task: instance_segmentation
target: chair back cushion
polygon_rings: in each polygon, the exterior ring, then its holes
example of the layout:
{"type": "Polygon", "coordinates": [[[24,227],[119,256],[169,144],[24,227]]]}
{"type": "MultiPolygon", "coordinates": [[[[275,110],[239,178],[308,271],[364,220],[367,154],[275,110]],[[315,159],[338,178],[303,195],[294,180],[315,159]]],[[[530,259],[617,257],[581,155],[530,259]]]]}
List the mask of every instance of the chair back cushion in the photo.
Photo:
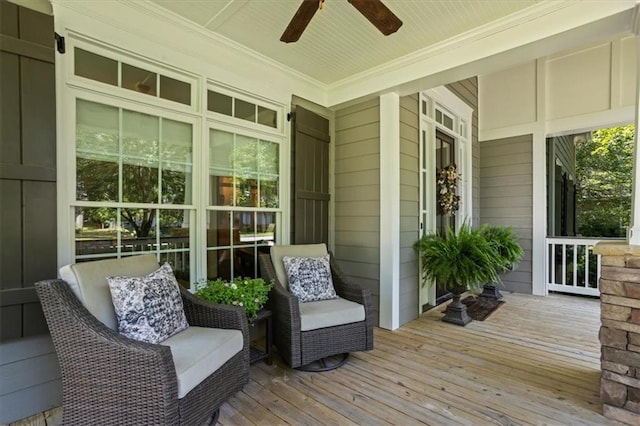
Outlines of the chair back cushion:
{"type": "Polygon", "coordinates": [[[142,277],[158,269],[159,265],[155,254],[146,254],[137,256],[78,263],[64,266],[59,270],[61,279],[67,282],[72,290],[87,309],[99,320],[112,329],[118,331],[117,321],[106,276],[119,276],[142,277]]]}
{"type": "Polygon", "coordinates": [[[285,289],[289,289],[288,281],[283,259],[284,256],[299,257],[312,257],[314,258],[321,257],[327,254],[327,249],[324,243],[319,244],[295,245],[271,246],[271,259],[278,279],[285,289]]]}

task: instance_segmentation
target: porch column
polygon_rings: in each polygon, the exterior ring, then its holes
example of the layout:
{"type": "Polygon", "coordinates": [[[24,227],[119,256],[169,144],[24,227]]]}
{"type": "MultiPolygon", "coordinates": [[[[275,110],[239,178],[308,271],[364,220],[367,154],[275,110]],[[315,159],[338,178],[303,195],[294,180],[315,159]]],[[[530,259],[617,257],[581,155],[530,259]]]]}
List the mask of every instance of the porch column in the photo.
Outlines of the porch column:
{"type": "Polygon", "coordinates": [[[380,96],[380,248],[380,308],[379,323],[380,327],[392,330],[399,327],[399,296],[400,274],[399,269],[400,243],[400,100],[398,93],[389,93],[380,96]]]}
{"type": "Polygon", "coordinates": [[[599,337],[601,344],[601,365],[600,396],[603,407],[603,416],[628,425],[637,425],[640,418],[640,247],[621,243],[601,242],[594,248],[594,253],[602,256],[602,269],[600,281],[601,315],[602,325],[599,332],[599,337]]]}
{"type": "Polygon", "coordinates": [[[635,116],[635,129],[633,161],[632,188],[632,201],[630,227],[628,233],[628,240],[630,245],[636,246],[640,246],[640,153],[639,144],[640,122],[640,30],[640,5],[636,5],[634,12],[634,32],[636,36],[638,54],[637,57],[637,80],[636,93],[635,116]]]}

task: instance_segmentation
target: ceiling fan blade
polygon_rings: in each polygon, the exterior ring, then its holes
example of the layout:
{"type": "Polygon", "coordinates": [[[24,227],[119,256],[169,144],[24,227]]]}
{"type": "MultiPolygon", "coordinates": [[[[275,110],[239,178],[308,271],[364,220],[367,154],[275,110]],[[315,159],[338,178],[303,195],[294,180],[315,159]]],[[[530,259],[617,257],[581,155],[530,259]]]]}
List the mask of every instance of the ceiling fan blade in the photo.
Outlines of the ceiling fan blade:
{"type": "Polygon", "coordinates": [[[376,27],[385,35],[389,35],[397,31],[403,24],[401,20],[379,0],[349,0],[350,3],[376,27]]]}
{"type": "Polygon", "coordinates": [[[288,43],[297,41],[300,37],[319,7],[319,0],[303,0],[302,3],[289,23],[289,24],[282,35],[280,41],[288,43]]]}

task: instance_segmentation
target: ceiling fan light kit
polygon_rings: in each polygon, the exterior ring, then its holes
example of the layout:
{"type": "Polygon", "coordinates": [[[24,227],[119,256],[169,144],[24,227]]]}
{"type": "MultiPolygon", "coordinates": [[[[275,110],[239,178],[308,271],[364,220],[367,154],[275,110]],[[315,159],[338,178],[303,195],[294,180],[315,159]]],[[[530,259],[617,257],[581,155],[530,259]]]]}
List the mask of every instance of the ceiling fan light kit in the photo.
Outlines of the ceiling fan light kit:
{"type": "MultiPolygon", "coordinates": [[[[351,5],[355,8],[383,34],[386,36],[395,33],[402,25],[402,21],[379,0],[348,0],[351,5]]],[[[286,28],[280,39],[282,42],[289,43],[297,41],[300,37],[306,28],[318,9],[322,9],[323,4],[325,0],[304,0],[301,4],[286,28]]]]}

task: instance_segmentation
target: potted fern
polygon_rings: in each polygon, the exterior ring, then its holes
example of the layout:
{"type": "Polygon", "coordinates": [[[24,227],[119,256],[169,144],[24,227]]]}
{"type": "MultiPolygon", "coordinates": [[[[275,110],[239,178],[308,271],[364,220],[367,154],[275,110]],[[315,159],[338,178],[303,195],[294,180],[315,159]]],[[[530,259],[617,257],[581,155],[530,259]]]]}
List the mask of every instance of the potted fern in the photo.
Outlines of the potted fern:
{"type": "Polygon", "coordinates": [[[513,269],[521,259],[524,253],[522,248],[518,241],[518,238],[512,227],[508,227],[491,225],[483,225],[480,229],[481,233],[497,253],[499,260],[497,267],[497,281],[485,283],[480,297],[495,299],[503,298],[496,284],[501,283],[500,274],[507,272],[513,269]]]}
{"type": "Polygon", "coordinates": [[[473,228],[465,221],[457,232],[450,226],[444,236],[436,233],[425,234],[414,244],[414,248],[419,254],[423,283],[429,282],[434,283],[441,288],[450,291],[453,295],[453,300],[447,307],[443,321],[465,326],[471,320],[466,311],[466,307],[460,300],[461,294],[468,290],[479,291],[483,284],[487,282],[495,282],[499,281],[498,272],[502,261],[499,256],[497,251],[486,238],[483,230],[473,228]]]}

